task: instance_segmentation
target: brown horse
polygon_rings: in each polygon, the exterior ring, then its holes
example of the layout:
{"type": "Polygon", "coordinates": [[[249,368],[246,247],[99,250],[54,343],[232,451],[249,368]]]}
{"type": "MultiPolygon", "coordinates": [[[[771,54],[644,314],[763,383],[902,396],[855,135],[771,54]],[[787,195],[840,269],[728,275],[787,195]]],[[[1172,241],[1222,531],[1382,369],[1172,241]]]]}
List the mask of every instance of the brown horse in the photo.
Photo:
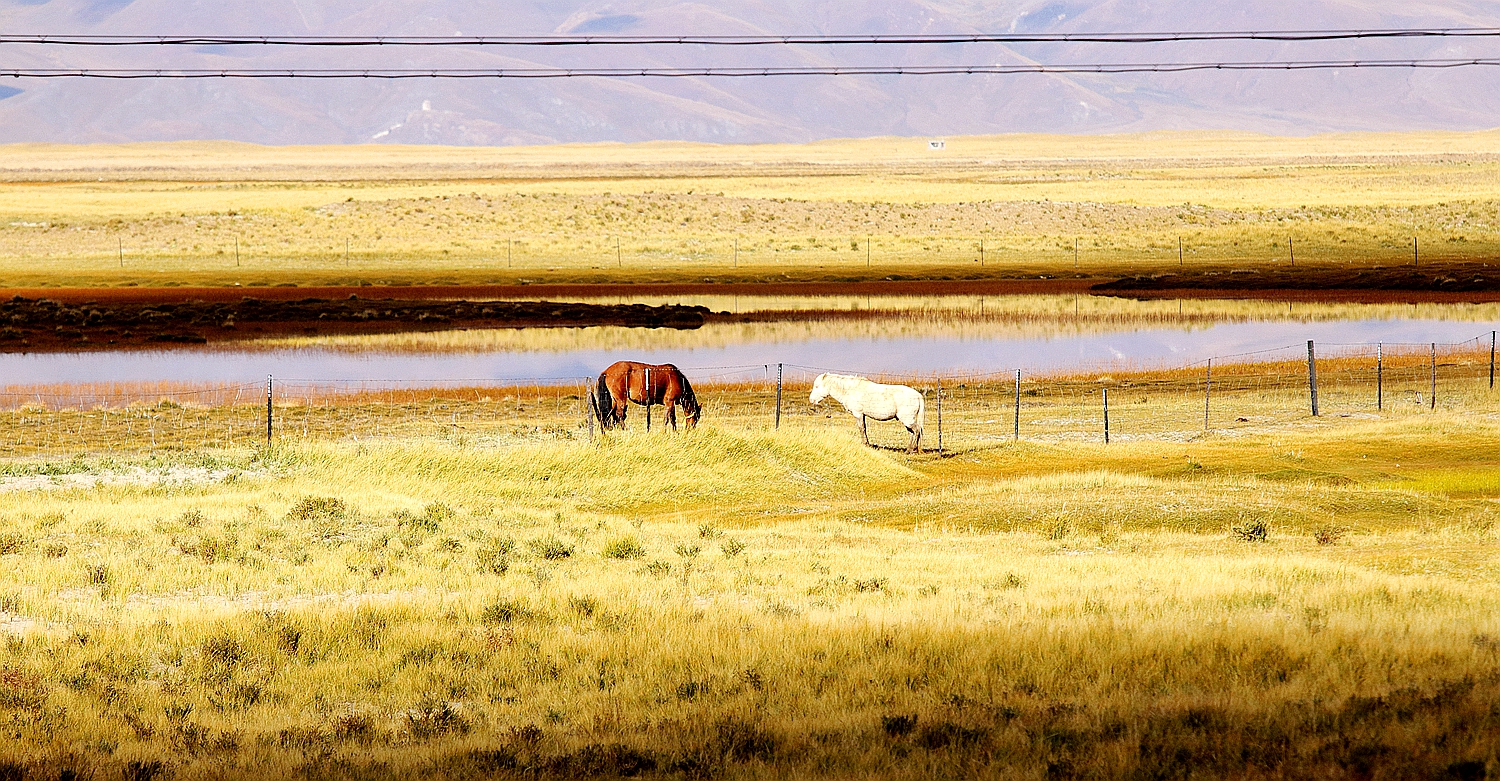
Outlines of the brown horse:
{"type": "Polygon", "coordinates": [[[596,413],[602,428],[607,429],[624,425],[629,401],[648,407],[657,403],[666,407],[665,421],[676,431],[676,406],[681,403],[687,428],[695,427],[701,415],[701,408],[687,379],[678,368],[671,364],[653,365],[621,360],[611,365],[598,376],[596,394],[596,413]]]}

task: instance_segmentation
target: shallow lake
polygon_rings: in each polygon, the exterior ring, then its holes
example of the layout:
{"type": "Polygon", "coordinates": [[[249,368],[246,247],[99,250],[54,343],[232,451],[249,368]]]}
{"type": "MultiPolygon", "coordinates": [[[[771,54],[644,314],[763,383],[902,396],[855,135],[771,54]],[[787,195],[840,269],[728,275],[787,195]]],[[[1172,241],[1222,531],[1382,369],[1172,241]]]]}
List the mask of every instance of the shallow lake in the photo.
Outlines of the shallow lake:
{"type": "MultiPolygon", "coordinates": [[[[1179,302],[1036,296],[984,300],[968,296],[921,299],[756,299],[740,296],[740,311],[870,308],[859,319],[713,324],[694,331],[607,328],[503,330],[279,340],[255,345],[151,351],[0,355],[0,371],[7,386],[97,383],[207,383],[263,381],[268,375],[287,380],[368,382],[377,385],[503,384],[513,382],[566,382],[593,375],[617,359],[677,364],[699,381],[773,376],[777,362],[793,377],[824,369],[890,376],[1005,372],[1017,369],[1033,374],[1096,370],[1171,368],[1208,359],[1249,360],[1244,354],[1286,347],[1286,351],[1254,355],[1255,360],[1297,358],[1310,338],[1321,345],[1320,354],[1334,354],[1377,342],[1393,346],[1482,340],[1486,347],[1500,315],[1496,305],[1324,306],[1262,302],[1179,302]]],[[[716,309],[735,302],[707,302],[716,309]]]]}

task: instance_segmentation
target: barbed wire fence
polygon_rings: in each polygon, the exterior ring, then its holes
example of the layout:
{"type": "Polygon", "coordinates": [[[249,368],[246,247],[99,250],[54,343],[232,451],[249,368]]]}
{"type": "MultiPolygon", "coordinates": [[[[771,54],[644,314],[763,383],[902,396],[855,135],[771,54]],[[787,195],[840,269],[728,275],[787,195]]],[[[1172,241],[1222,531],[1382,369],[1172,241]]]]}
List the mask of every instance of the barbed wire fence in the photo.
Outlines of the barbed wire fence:
{"type": "MultiPolygon", "coordinates": [[[[858,368],[779,364],[683,367],[696,388],[707,425],[779,430],[857,431],[857,423],[833,398],[812,406],[807,395],[816,375],[826,372],[862,375],[876,381],[911,385],[927,399],[923,449],[951,453],[1021,440],[1068,442],[1188,441],[1208,433],[1227,435],[1330,418],[1370,418],[1453,411],[1497,411],[1494,330],[1458,343],[1305,343],[1212,358],[1164,369],[1117,365],[1079,372],[944,372],[918,376],[859,372],[858,368]]],[[[356,379],[270,378],[262,382],[209,384],[159,383],[11,387],[0,390],[0,456],[73,455],[252,448],[283,442],[437,439],[477,445],[533,440],[591,440],[606,436],[595,427],[594,377],[458,378],[436,382],[356,379]]],[[[872,445],[904,450],[908,435],[899,423],[870,423],[872,445]]],[[[665,429],[662,412],[632,405],[626,431],[665,429]]]]}

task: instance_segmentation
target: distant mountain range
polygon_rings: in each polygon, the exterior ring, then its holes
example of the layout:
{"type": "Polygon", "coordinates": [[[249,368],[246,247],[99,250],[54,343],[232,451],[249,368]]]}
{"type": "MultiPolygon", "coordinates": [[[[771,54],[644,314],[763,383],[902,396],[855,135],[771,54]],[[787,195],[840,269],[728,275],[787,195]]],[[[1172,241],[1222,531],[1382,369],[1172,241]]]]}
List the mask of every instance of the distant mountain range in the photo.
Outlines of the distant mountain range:
{"type": "MultiPolygon", "coordinates": [[[[0,141],[103,142],[226,139],[272,144],[365,143],[500,145],[558,142],[671,140],[761,142],[886,135],[931,136],[1022,132],[1089,133],[1179,129],[1238,129],[1288,135],[1343,130],[1474,129],[1500,127],[1500,68],[1473,67],[1440,71],[1384,70],[1063,76],[1053,75],[708,79],[425,80],[396,82],[11,80],[0,86],[0,141]]],[[[1191,0],[748,0],[724,3],[659,0],[468,2],[449,0],[264,0],[255,4],[198,0],[0,0],[0,30],[7,33],[377,35],[904,33],[1136,31],[1500,26],[1500,2],[1457,0],[1262,0],[1248,4],[1191,0]]],[[[70,50],[20,45],[0,45],[0,67],[431,67],[941,64],[1040,62],[1205,61],[1500,56],[1500,39],[1418,39],[1307,44],[1256,42],[1132,45],[1058,44],[752,49],[661,48],[292,50],[267,48],[119,49],[70,50]]]]}

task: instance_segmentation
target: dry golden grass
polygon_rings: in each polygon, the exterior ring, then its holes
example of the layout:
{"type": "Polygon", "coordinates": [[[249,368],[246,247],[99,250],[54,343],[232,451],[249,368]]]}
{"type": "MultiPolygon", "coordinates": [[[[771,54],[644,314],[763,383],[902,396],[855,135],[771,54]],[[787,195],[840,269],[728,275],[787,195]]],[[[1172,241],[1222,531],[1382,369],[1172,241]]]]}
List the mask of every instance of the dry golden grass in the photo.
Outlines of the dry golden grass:
{"type": "Polygon", "coordinates": [[[704,274],[782,270],[862,273],[862,267],[928,274],[978,270],[982,253],[986,275],[1072,272],[1076,239],[1080,273],[1116,274],[1175,265],[1181,238],[1185,262],[1201,266],[1286,264],[1288,239],[1294,240],[1299,264],[1389,264],[1407,261],[1414,236],[1430,262],[1496,258],[1500,243],[1495,207],[1500,170],[1495,133],[1362,135],[1288,139],[1220,134],[1157,134],[1100,138],[1012,137],[953,139],[945,153],[930,156],[911,140],[879,139],[794,146],[610,145],[504,149],[352,148],[266,148],[233,144],[180,144],[77,147],[9,146],[0,176],[0,282],[5,285],[470,283],[536,279],[584,281],[699,278],[704,274]]]}
{"type": "Polygon", "coordinates": [[[111,484],[0,493],[0,601],[12,639],[0,651],[0,709],[9,728],[0,755],[10,773],[185,778],[505,776],[954,777],[1199,775],[1244,778],[1368,773],[1429,776],[1489,761],[1500,647],[1494,568],[1498,418],[1491,412],[1293,426],[1187,443],[1019,444],[916,459],[857,446],[849,429],[705,427],[686,436],[632,431],[592,444],[571,437],[417,438],[284,445],[275,449],[9,463],[5,479],[134,475],[111,484]]]}
{"type": "MultiPolygon", "coordinates": [[[[895,453],[900,431],[876,425],[877,448],[862,448],[843,412],[807,406],[803,376],[788,383],[781,430],[772,430],[774,390],[765,380],[702,386],[707,422],[693,433],[631,430],[589,440],[577,388],[474,389],[334,396],[311,386],[278,402],[276,447],[264,449],[260,399],[204,405],[148,395],[123,410],[76,403],[0,411],[8,459],[0,473],[0,778],[530,777],[1127,778],[1481,777],[1494,771],[1500,689],[1500,570],[1492,557],[1500,513],[1500,401],[1480,379],[1480,354],[1444,354],[1435,412],[1421,355],[1390,356],[1385,410],[1374,411],[1367,358],[1323,362],[1324,417],[1308,418],[1300,365],[1219,366],[1206,433],[1197,370],[1031,379],[1023,387],[1023,441],[1009,442],[1014,396],[1002,377],[945,385],[944,456],[895,453]],[[1114,442],[1102,444],[1100,391],[1109,388],[1114,442]]],[[[862,221],[890,219],[883,261],[920,271],[973,262],[935,237],[1001,237],[1015,272],[1039,249],[1071,255],[1071,236],[1092,225],[1108,263],[1175,262],[1175,230],[1193,224],[1215,261],[1264,260],[1294,227],[1361,263],[1399,254],[1407,227],[1461,257],[1481,257],[1495,246],[1493,133],[1274,140],[1221,136],[1090,139],[1087,151],[1055,139],[1005,138],[939,165],[888,140],[743,150],[659,146],[508,150],[267,150],[220,145],[10,149],[0,208],[0,276],[7,284],[258,283],[391,279],[422,282],[504,279],[557,263],[559,275],[640,278],[698,273],[736,232],[765,268],[857,267],[862,221]],[[525,230],[532,269],[500,269],[498,237],[525,230]],[[610,233],[663,271],[609,271],[610,233]],[[136,240],[135,268],[105,270],[114,237],[136,240]],[[220,252],[236,234],[248,238],[239,273],[220,252]],[[370,242],[339,271],[343,237],[370,242]]],[[[1006,315],[944,310],[923,327],[1055,329],[1063,300],[1008,302],[1006,315]]],[[[1171,322],[1170,304],[1089,303],[1102,321],[1171,322]]],[[[1260,305],[1200,305],[1180,318],[1233,319],[1260,305]]],[[[505,341],[504,348],[555,349],[552,335],[505,341]]],[[[489,336],[442,341],[450,350],[492,347],[489,336]]]]}

